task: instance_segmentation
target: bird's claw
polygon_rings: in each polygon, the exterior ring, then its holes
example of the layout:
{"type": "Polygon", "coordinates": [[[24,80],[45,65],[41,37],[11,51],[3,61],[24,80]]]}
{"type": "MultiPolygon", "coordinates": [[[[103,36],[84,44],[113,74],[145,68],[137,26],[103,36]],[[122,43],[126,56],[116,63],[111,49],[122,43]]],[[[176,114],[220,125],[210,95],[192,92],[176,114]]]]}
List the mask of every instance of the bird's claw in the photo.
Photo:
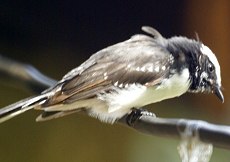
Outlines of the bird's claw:
{"type": "Polygon", "coordinates": [[[141,118],[141,116],[150,116],[155,117],[157,116],[153,113],[146,110],[142,109],[133,108],[130,114],[128,114],[127,118],[126,116],[126,121],[129,126],[133,126],[137,120],[141,118]]]}

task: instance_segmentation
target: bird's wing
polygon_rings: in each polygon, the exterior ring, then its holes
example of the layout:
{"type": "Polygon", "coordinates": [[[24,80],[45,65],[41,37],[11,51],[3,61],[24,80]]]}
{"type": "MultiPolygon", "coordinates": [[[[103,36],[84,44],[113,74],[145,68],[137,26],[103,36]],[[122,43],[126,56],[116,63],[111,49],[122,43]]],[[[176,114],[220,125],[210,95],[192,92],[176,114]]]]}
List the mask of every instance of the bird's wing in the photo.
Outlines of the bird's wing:
{"type": "Polygon", "coordinates": [[[58,91],[55,91],[55,94],[48,99],[43,105],[47,111],[47,107],[55,105],[59,103],[67,104],[72,103],[79,100],[88,99],[93,97],[100,93],[110,91],[114,86],[119,88],[123,88],[130,84],[139,84],[148,86],[152,86],[161,83],[162,79],[169,76],[169,69],[171,56],[166,49],[159,45],[155,40],[150,37],[142,35],[137,35],[126,41],[106,48],[98,52],[90,57],[87,61],[77,68],[68,73],[57,86],[58,91]]]}

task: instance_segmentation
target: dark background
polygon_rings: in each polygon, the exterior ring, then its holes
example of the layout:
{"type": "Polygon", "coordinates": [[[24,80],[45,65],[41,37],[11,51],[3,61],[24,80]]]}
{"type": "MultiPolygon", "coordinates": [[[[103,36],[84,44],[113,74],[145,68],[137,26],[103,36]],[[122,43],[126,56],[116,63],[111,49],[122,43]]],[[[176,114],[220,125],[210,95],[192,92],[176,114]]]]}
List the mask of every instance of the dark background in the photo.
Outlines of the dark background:
{"type": "MultiPolygon", "coordinates": [[[[176,35],[184,35],[194,39],[196,31],[199,35],[200,39],[213,50],[216,54],[221,65],[225,99],[225,103],[221,104],[214,95],[195,94],[187,94],[182,97],[147,106],[160,117],[199,119],[221,124],[230,124],[229,94],[229,70],[230,11],[230,4],[228,0],[216,1],[199,0],[189,1],[178,0],[146,1],[74,1],[66,0],[46,1],[23,0],[19,1],[0,1],[0,53],[4,56],[23,62],[32,64],[47,75],[59,80],[67,72],[81,63],[96,51],[115,43],[126,40],[134,34],[141,33],[140,26],[147,25],[152,26],[159,30],[163,36],[168,37],[176,35]]],[[[179,141],[165,138],[147,136],[117,124],[113,125],[105,124],[89,117],[77,114],[44,123],[37,123],[33,121],[40,112],[31,111],[0,125],[0,161],[157,161],[180,161],[176,148],[179,141]]],[[[0,81],[0,106],[2,107],[34,94],[19,84],[6,82],[3,77],[0,81]]],[[[229,161],[229,151],[215,148],[211,161],[229,161]]]]}

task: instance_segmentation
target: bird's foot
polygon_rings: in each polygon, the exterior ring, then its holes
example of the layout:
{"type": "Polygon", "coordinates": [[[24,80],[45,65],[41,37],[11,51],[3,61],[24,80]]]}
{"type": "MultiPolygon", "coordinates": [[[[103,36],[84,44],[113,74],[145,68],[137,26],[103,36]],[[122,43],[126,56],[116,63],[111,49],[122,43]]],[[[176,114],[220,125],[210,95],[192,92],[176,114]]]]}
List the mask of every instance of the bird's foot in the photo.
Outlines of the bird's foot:
{"type": "Polygon", "coordinates": [[[142,116],[150,116],[155,117],[157,116],[153,113],[146,110],[142,109],[133,108],[130,114],[128,114],[128,116],[126,118],[126,122],[129,126],[133,126],[138,119],[142,116]]]}

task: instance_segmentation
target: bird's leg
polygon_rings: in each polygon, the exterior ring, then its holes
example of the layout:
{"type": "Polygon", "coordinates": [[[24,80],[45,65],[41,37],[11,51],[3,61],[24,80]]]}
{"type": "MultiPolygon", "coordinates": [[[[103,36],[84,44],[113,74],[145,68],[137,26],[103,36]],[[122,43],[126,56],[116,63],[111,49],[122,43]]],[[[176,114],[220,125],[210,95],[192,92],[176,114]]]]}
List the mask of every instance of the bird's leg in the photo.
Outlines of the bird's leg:
{"type": "Polygon", "coordinates": [[[130,114],[128,114],[126,118],[126,122],[129,126],[133,126],[136,121],[142,116],[150,116],[155,117],[157,116],[153,113],[141,108],[133,108],[130,114]]]}

